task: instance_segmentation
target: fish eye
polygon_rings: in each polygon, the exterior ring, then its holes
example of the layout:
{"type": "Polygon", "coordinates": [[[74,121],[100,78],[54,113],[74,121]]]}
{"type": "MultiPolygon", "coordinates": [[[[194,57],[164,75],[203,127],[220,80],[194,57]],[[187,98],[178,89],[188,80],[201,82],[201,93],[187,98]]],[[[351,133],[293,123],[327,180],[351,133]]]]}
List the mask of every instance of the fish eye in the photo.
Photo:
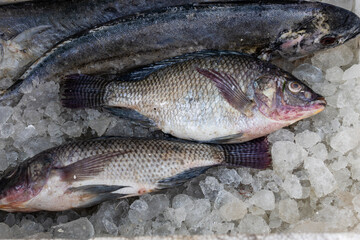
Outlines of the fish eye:
{"type": "Polygon", "coordinates": [[[302,87],[299,83],[295,82],[290,82],[288,85],[288,89],[293,93],[297,93],[301,91],[302,89],[302,87]]]}
{"type": "Polygon", "coordinates": [[[333,36],[323,36],[325,37],[321,38],[320,43],[323,45],[330,45],[336,42],[337,38],[333,36]]]}

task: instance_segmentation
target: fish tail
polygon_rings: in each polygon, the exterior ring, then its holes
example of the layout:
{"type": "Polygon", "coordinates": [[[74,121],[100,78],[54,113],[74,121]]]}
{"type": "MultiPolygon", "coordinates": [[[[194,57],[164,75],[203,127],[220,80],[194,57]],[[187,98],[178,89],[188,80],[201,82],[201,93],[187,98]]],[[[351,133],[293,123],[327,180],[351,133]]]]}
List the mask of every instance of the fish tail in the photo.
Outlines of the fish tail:
{"type": "Polygon", "coordinates": [[[270,165],[271,161],[271,156],[269,148],[269,143],[266,137],[262,137],[248,142],[236,144],[229,144],[219,145],[223,150],[225,155],[225,159],[223,164],[229,166],[233,166],[240,167],[238,166],[260,169],[266,168],[270,165]]]}
{"type": "Polygon", "coordinates": [[[63,106],[69,108],[91,108],[100,106],[104,105],[104,97],[107,84],[108,85],[109,81],[101,78],[87,75],[76,74],[65,76],[65,79],[61,83],[60,89],[61,93],[61,101],[63,106]]]}

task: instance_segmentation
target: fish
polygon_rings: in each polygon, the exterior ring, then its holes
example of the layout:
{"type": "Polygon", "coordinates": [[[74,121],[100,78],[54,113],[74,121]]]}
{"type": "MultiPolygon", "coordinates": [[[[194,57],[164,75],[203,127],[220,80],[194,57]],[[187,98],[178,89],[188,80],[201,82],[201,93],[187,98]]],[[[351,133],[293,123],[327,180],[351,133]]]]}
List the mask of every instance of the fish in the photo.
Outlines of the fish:
{"type": "MultiPolygon", "coordinates": [[[[134,0],[130,1],[124,0],[88,0],[66,1],[40,1],[28,1],[21,3],[17,0],[15,4],[0,6],[0,79],[11,79],[20,77],[24,72],[29,64],[31,64],[43,54],[57,43],[77,33],[115,19],[147,10],[193,3],[199,0],[168,0],[150,1],[134,0]]],[[[0,0],[0,5],[5,2],[0,0]]]]}
{"type": "MultiPolygon", "coordinates": [[[[115,20],[71,37],[58,44],[32,64],[21,77],[17,78],[12,86],[0,93],[0,101],[12,98],[18,99],[33,84],[44,81],[55,80],[66,74],[77,73],[93,74],[98,73],[119,73],[179,55],[207,49],[212,50],[233,50],[253,54],[264,59],[269,59],[274,55],[280,55],[287,58],[293,58],[303,56],[312,52],[341,44],[359,34],[360,18],[353,13],[344,9],[327,4],[315,2],[260,1],[262,4],[244,1],[237,3],[207,3],[165,8],[115,20]]],[[[8,104],[14,104],[15,100],[10,100],[8,104]]]]}
{"type": "Polygon", "coordinates": [[[178,138],[202,142],[233,143],[248,141],[268,134],[302,119],[317,114],[325,108],[326,103],[325,99],[289,73],[284,71],[270,63],[240,52],[224,51],[201,51],[172,58],[111,79],[103,77],[77,74],[67,76],[61,83],[61,99],[63,107],[72,108],[90,108],[103,107],[113,113],[123,117],[133,112],[132,118],[157,127],[165,133],[170,134],[178,138]]]}
{"type": "Polygon", "coordinates": [[[201,174],[210,168],[217,166],[242,167],[247,167],[259,169],[267,168],[271,163],[271,156],[269,152],[269,144],[266,138],[257,139],[250,142],[224,146],[171,140],[149,139],[127,139],[114,137],[85,140],[66,144],[44,151],[25,161],[15,168],[8,170],[0,180],[0,210],[11,212],[17,211],[22,212],[30,212],[43,210],[50,211],[62,211],[67,209],[88,207],[107,200],[137,196],[179,186],[188,180],[201,174]]]}

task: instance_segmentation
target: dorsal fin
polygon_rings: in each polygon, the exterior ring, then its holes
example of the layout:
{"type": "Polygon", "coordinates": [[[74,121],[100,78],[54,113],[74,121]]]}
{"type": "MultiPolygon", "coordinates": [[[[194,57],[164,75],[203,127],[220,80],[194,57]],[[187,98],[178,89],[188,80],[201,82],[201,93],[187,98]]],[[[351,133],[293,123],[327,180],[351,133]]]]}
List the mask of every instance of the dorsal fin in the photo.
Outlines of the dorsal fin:
{"type": "Polygon", "coordinates": [[[234,51],[225,51],[209,50],[201,51],[190,53],[163,60],[149,65],[134,69],[129,72],[119,76],[116,80],[123,81],[140,81],[154,72],[178,63],[184,62],[193,59],[198,58],[204,58],[212,56],[233,55],[246,55],[246,54],[234,51]]]}

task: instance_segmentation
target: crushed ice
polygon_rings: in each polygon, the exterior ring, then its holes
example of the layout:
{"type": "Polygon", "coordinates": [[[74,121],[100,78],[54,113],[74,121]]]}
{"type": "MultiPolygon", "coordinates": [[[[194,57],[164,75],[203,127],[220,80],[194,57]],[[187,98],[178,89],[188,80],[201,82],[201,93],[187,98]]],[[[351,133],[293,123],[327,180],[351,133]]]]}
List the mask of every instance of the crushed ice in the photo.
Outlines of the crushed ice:
{"type": "MultiPolygon", "coordinates": [[[[270,135],[269,139],[272,144],[273,170],[228,169],[222,168],[213,169],[178,188],[155,194],[122,200],[106,202],[89,209],[71,210],[57,213],[43,212],[30,214],[0,212],[0,230],[2,238],[21,237],[45,238],[52,237],[68,238],[66,237],[89,238],[94,236],[115,235],[129,236],[140,235],[202,234],[273,233],[292,231],[297,232],[309,232],[360,231],[359,217],[360,209],[360,120],[360,63],[359,50],[360,42],[359,38],[342,46],[315,54],[312,58],[298,61],[294,64],[285,62],[281,65],[293,70],[293,74],[303,80],[315,90],[327,97],[328,105],[325,111],[311,118],[300,122],[286,129],[282,129],[270,135]]],[[[152,130],[124,119],[119,119],[107,113],[96,110],[76,110],[63,109],[59,103],[58,83],[48,82],[29,90],[15,108],[0,105],[0,172],[48,148],[59,145],[72,138],[109,135],[130,136],[150,136],[152,130]]],[[[336,4],[360,14],[360,3],[346,0],[327,0],[323,2],[336,4]]]]}

